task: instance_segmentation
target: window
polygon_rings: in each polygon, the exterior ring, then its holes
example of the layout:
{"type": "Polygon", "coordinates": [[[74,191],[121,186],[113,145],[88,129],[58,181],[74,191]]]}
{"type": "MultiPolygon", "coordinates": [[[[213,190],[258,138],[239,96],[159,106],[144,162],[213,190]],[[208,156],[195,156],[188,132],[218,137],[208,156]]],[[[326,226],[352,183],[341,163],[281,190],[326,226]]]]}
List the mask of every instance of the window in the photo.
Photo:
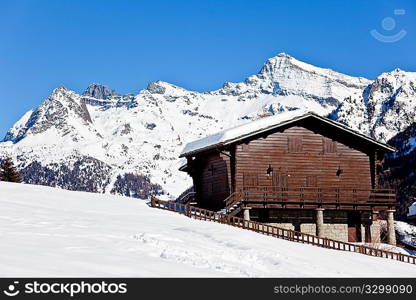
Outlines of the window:
{"type": "Polygon", "coordinates": [[[302,152],[302,138],[298,136],[292,136],[288,137],[288,152],[291,153],[297,153],[302,152]]]}
{"type": "Polygon", "coordinates": [[[328,138],[323,138],[323,153],[337,153],[337,142],[332,140],[328,138]]]}
{"type": "Polygon", "coordinates": [[[215,173],[216,169],[212,163],[208,169],[209,172],[211,176],[214,176],[214,171],[215,173]]]}

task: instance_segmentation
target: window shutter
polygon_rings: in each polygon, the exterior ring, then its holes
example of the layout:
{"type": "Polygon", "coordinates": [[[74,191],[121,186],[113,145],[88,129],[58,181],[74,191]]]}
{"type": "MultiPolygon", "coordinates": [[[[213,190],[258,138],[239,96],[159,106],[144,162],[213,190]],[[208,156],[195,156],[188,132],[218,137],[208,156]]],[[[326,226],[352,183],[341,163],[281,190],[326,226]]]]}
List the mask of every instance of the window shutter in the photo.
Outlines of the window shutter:
{"type": "Polygon", "coordinates": [[[332,140],[328,138],[324,138],[323,141],[323,152],[326,153],[337,153],[337,142],[332,140]]]}
{"type": "Polygon", "coordinates": [[[291,153],[297,153],[302,152],[302,138],[298,136],[292,136],[288,137],[288,152],[291,153]]]}
{"type": "Polygon", "coordinates": [[[317,176],[307,176],[306,179],[306,187],[317,187],[317,176]]]}

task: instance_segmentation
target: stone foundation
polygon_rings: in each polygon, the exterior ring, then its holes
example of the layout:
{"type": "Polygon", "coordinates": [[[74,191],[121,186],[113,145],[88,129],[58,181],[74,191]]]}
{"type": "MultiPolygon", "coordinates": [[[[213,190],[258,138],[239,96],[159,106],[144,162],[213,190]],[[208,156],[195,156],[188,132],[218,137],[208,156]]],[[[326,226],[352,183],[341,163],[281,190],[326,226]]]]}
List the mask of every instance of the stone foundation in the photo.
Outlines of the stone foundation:
{"type": "Polygon", "coordinates": [[[290,230],[294,230],[294,225],[291,223],[266,223],[264,224],[275,226],[281,228],[290,230]]]}
{"type": "Polygon", "coordinates": [[[374,243],[380,243],[381,241],[380,235],[381,227],[380,222],[378,221],[373,221],[372,225],[370,226],[371,242],[374,243]]]}
{"type": "MultiPolygon", "coordinates": [[[[323,237],[324,237],[345,242],[348,242],[348,228],[347,224],[323,224],[323,237]]],[[[307,234],[316,235],[316,224],[306,223],[300,225],[300,231],[307,234]]],[[[282,228],[294,230],[294,226],[289,223],[267,223],[267,224],[282,228]]]]}
{"type": "Polygon", "coordinates": [[[361,225],[361,241],[365,243],[366,235],[371,243],[380,243],[380,226],[379,222],[369,211],[365,212],[356,212],[360,213],[358,221],[351,219],[350,211],[326,210],[322,211],[323,215],[323,225],[321,215],[318,215],[317,210],[298,210],[272,209],[264,210],[252,209],[254,220],[281,228],[293,230],[313,235],[318,235],[316,223],[320,222],[320,236],[323,237],[341,241],[348,242],[348,226],[355,224],[351,222],[359,222],[362,224],[367,224],[367,226],[361,225]]]}
{"type": "Polygon", "coordinates": [[[313,235],[316,235],[316,224],[312,224],[304,223],[306,224],[301,224],[300,226],[301,232],[313,235]]]}
{"type": "Polygon", "coordinates": [[[323,237],[324,237],[345,242],[348,242],[348,225],[346,224],[324,224],[323,227],[323,237]]]}
{"type": "MultiPolygon", "coordinates": [[[[326,224],[324,223],[322,228],[323,232],[322,233],[322,237],[328,238],[345,242],[348,242],[348,228],[347,224],[326,224]]],[[[314,224],[301,224],[301,232],[309,234],[316,235],[316,225],[314,224]]]]}

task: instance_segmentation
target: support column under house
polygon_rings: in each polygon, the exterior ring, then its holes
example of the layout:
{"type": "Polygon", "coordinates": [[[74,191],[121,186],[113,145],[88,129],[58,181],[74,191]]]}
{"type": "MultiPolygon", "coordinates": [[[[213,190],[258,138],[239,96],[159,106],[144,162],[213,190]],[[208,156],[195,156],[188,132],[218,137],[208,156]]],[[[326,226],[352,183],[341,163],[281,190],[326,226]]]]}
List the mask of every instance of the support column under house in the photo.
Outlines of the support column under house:
{"type": "Polygon", "coordinates": [[[243,210],[244,210],[243,215],[244,220],[246,221],[250,221],[250,209],[252,208],[248,207],[244,207],[243,210]]]}
{"type": "Polygon", "coordinates": [[[394,225],[394,214],[395,210],[387,210],[387,240],[388,244],[392,245],[396,245],[396,237],[394,225]]]}
{"type": "Polygon", "coordinates": [[[316,211],[316,235],[319,237],[324,237],[324,222],[323,213],[324,209],[322,208],[317,208],[316,211]]]}

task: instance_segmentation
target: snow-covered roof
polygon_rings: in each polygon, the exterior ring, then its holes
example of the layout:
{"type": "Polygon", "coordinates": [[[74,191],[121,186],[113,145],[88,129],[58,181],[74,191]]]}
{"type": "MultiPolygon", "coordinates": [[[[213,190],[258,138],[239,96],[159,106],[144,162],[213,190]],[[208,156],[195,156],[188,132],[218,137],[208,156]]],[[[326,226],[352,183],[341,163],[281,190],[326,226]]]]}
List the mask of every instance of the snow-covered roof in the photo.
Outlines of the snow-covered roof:
{"type": "Polygon", "coordinates": [[[230,144],[242,139],[286,125],[306,118],[312,117],[320,120],[338,128],[358,136],[389,151],[395,151],[394,148],[386,144],[379,142],[372,138],[353,130],[345,125],[312,112],[301,110],[295,110],[264,118],[259,119],[245,124],[228,129],[219,132],[201,139],[188,143],[181,152],[180,157],[186,156],[207,150],[230,144]]]}
{"type": "Polygon", "coordinates": [[[416,217],[416,202],[415,202],[409,207],[408,211],[408,215],[407,215],[408,217],[413,216],[411,217],[416,217]]]}

